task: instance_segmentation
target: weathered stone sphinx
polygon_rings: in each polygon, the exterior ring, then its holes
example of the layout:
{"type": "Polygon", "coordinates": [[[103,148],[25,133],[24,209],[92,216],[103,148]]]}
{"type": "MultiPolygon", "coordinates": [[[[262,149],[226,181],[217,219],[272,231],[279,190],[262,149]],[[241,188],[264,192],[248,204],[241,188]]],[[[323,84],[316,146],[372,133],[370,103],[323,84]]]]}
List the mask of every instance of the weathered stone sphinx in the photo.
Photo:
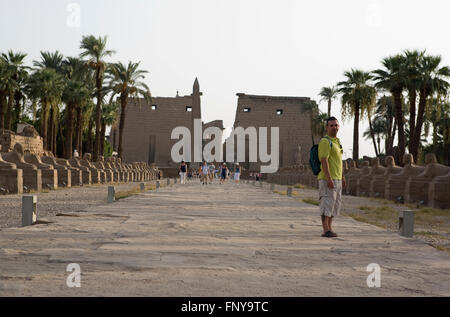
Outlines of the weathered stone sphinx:
{"type": "Polygon", "coordinates": [[[361,175],[362,171],[362,170],[356,167],[356,163],[357,162],[353,161],[349,163],[349,169],[346,175],[345,174],[346,182],[346,186],[344,189],[344,193],[348,195],[351,195],[356,196],[357,192],[358,180],[361,175]]]}
{"type": "MultiPolygon", "coordinates": [[[[72,158],[68,160],[68,163],[72,166],[70,167],[74,167],[78,169],[82,172],[82,183],[85,184],[92,184],[92,179],[91,170],[88,168],[82,165],[81,164],[79,159],[77,158],[72,158]]],[[[56,161],[59,162],[59,161],[60,160],[56,161]]]]}
{"type": "Polygon", "coordinates": [[[91,172],[91,179],[93,184],[104,183],[106,179],[106,173],[103,171],[98,169],[92,164],[91,159],[91,155],[90,153],[86,153],[83,155],[83,159],[80,160],[80,164],[85,167],[89,169],[91,172]]]}
{"type": "Polygon", "coordinates": [[[116,162],[118,166],[121,170],[125,172],[125,177],[124,181],[127,182],[131,182],[135,181],[135,175],[129,168],[126,164],[123,164],[121,158],[116,157],[116,162]]]}
{"type": "Polygon", "coordinates": [[[110,157],[108,160],[108,161],[113,168],[118,171],[119,175],[119,181],[124,182],[128,182],[128,172],[123,169],[123,168],[118,162],[116,157],[110,157]]]}
{"type": "Polygon", "coordinates": [[[35,154],[25,154],[24,157],[25,162],[32,164],[41,170],[42,178],[42,187],[48,189],[57,189],[58,185],[58,172],[52,165],[44,163],[41,161],[40,157],[35,154]]]}
{"type": "MultiPolygon", "coordinates": [[[[72,173],[70,169],[65,166],[58,164],[53,156],[47,155],[49,156],[43,156],[40,158],[42,162],[43,163],[51,165],[58,173],[58,186],[63,187],[71,187],[72,181],[72,173]]],[[[78,185],[78,182],[74,183],[78,185]]]]}
{"type": "Polygon", "coordinates": [[[441,208],[450,209],[450,172],[445,175],[435,177],[428,187],[428,206],[436,208],[441,208]]]}
{"type": "Polygon", "coordinates": [[[386,180],[385,191],[385,198],[391,200],[400,201],[404,201],[405,197],[405,189],[406,183],[409,177],[416,176],[424,171],[424,167],[418,166],[414,164],[414,160],[412,154],[405,154],[403,160],[404,166],[401,172],[397,174],[392,175],[386,180]]]}
{"type": "Polygon", "coordinates": [[[16,164],[7,162],[2,159],[2,156],[0,152],[0,194],[23,194],[23,171],[17,168],[16,164]]]}
{"type": "Polygon", "coordinates": [[[115,182],[120,182],[120,173],[118,169],[114,166],[113,165],[109,159],[109,158],[106,159],[102,157],[103,161],[103,163],[106,169],[111,171],[113,176],[112,177],[112,181],[115,182]]]}
{"type": "Polygon", "coordinates": [[[92,164],[98,169],[104,172],[105,177],[104,181],[102,178],[102,182],[114,182],[114,172],[110,169],[112,168],[107,167],[104,161],[104,157],[103,156],[99,156],[99,158],[98,162],[93,162],[92,164]]]}
{"type": "Polygon", "coordinates": [[[371,166],[368,174],[364,174],[364,170],[363,172],[359,179],[357,195],[360,196],[373,196],[371,192],[371,183],[374,177],[378,175],[382,175],[386,172],[386,168],[382,166],[380,166],[379,159],[377,158],[372,158],[371,161],[371,166]]]}
{"type": "MultiPolygon", "coordinates": [[[[428,187],[431,182],[434,178],[438,176],[442,176],[446,174],[450,171],[450,167],[437,163],[437,160],[435,154],[427,154],[425,158],[425,170],[419,175],[410,177],[406,183],[405,192],[405,201],[409,203],[420,203],[424,205],[428,205],[428,187]]],[[[449,191],[450,194],[450,188],[449,191]]]]}
{"type": "Polygon", "coordinates": [[[18,169],[22,169],[23,173],[23,186],[30,190],[41,191],[42,187],[42,171],[32,164],[25,162],[24,157],[23,147],[20,143],[16,143],[14,147],[13,151],[7,153],[3,153],[2,156],[5,161],[15,164],[18,169]]]}
{"type": "Polygon", "coordinates": [[[385,184],[387,179],[392,175],[400,173],[403,169],[400,167],[395,165],[395,161],[392,155],[385,158],[385,162],[387,166],[383,174],[379,174],[374,176],[371,182],[370,192],[372,197],[384,198],[385,192],[385,184]]]}
{"type": "Polygon", "coordinates": [[[49,164],[61,166],[65,167],[69,172],[70,170],[71,180],[71,186],[79,186],[83,184],[83,175],[81,170],[75,167],[71,166],[68,160],[64,159],[55,158],[51,156],[44,156],[41,158],[45,163],[49,164]]]}

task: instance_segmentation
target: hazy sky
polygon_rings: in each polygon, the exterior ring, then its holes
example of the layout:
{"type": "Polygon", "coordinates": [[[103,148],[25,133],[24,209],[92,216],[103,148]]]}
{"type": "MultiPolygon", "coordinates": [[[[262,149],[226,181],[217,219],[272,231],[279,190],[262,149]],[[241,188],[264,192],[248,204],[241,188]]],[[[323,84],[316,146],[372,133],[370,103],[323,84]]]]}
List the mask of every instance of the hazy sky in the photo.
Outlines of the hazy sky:
{"type": "MultiPolygon", "coordinates": [[[[285,96],[306,96],[319,101],[318,93],[322,87],[332,85],[343,79],[343,72],[353,67],[369,71],[380,67],[379,61],[384,57],[408,49],[427,49],[430,53],[443,55],[444,64],[450,64],[449,18],[450,2],[445,0],[378,0],[319,0],[311,1],[289,0],[125,0],[0,0],[0,52],[10,49],[28,52],[27,64],[38,58],[41,50],[58,50],[65,55],[78,55],[81,35],[108,35],[108,47],[118,52],[108,61],[141,61],[142,68],[150,72],[146,80],[154,96],[175,96],[177,88],[181,95],[190,94],[195,77],[199,79],[202,96],[202,117],[205,122],[221,118],[227,128],[233,125],[237,103],[236,92],[285,96]]],[[[340,135],[346,156],[351,157],[353,121],[341,122],[340,135]]],[[[360,155],[374,155],[372,144],[361,137],[368,125],[365,120],[360,126],[360,155]]],[[[333,114],[340,118],[340,98],[333,103],[333,114]]],[[[321,102],[320,108],[326,112],[327,103],[321,102]]]]}

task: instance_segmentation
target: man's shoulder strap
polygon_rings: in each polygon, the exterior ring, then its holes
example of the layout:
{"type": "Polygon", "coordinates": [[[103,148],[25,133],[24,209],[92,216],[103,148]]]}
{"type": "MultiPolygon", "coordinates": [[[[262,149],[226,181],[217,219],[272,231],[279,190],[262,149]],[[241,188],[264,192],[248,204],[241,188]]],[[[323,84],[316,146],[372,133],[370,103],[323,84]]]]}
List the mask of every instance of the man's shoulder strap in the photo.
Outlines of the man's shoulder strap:
{"type": "Polygon", "coordinates": [[[327,139],[329,142],[331,148],[332,146],[332,140],[327,136],[329,135],[327,135],[323,137],[323,139],[327,139]]]}

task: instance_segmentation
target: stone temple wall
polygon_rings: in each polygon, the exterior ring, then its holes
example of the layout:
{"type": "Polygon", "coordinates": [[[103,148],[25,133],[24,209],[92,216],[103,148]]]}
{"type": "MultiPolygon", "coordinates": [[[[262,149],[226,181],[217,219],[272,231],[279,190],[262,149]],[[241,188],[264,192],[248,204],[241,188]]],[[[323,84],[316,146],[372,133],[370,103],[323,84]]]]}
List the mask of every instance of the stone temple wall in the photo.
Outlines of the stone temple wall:
{"type": "Polygon", "coordinates": [[[6,130],[2,133],[0,133],[0,152],[9,152],[13,150],[15,145],[18,143],[22,144],[24,151],[24,153],[29,154],[33,154],[41,156],[44,154],[43,140],[40,136],[32,137],[17,135],[10,131],[6,130]]]}

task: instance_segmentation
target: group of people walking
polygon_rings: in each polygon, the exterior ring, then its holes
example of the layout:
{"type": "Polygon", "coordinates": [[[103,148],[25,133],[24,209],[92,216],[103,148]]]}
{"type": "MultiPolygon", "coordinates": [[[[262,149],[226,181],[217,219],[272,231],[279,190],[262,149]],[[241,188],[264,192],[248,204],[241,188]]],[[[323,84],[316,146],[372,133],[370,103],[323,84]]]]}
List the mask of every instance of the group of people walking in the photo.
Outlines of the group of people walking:
{"type": "Polygon", "coordinates": [[[238,162],[235,165],[234,171],[230,170],[225,162],[221,163],[217,168],[215,164],[204,161],[197,170],[193,170],[189,168],[185,161],[182,161],[179,169],[180,181],[181,184],[186,184],[186,181],[195,178],[200,179],[203,185],[212,184],[215,179],[219,179],[220,180],[219,184],[224,184],[228,180],[234,180],[235,184],[239,184],[241,172],[241,167],[238,162]]]}

